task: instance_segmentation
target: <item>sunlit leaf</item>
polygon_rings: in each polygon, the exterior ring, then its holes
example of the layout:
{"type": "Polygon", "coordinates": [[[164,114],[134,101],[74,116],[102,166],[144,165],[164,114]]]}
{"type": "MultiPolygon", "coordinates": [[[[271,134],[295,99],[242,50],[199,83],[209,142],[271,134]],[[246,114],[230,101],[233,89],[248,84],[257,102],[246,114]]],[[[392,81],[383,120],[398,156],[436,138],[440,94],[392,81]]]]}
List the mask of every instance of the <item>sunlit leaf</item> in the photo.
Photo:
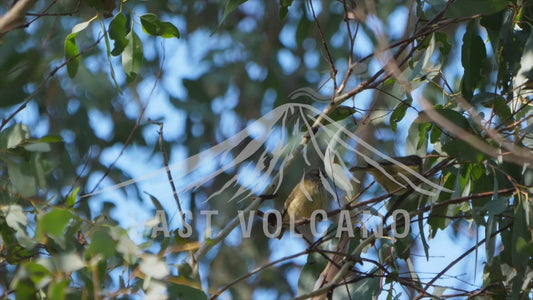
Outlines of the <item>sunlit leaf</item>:
{"type": "Polygon", "coordinates": [[[38,236],[42,236],[46,234],[58,237],[63,235],[65,231],[67,226],[70,222],[74,216],[71,211],[64,209],[59,208],[55,208],[50,212],[45,215],[39,220],[37,232],[38,236]]]}
{"type": "Polygon", "coordinates": [[[143,47],[142,42],[136,33],[132,30],[126,36],[128,43],[125,48],[123,52],[122,59],[122,64],[127,77],[127,82],[129,83],[134,81],[139,73],[141,69],[143,61],[143,47]]]}
{"type": "Polygon", "coordinates": [[[65,41],[65,57],[67,61],[67,71],[70,77],[72,78],[76,76],[81,59],[79,55],[79,48],[76,42],[76,38],[78,33],[83,30],[87,28],[92,21],[93,20],[91,20],[84,22],[78,24],[73,27],[71,34],[68,35],[65,41]]]}
{"type": "Polygon", "coordinates": [[[141,263],[140,264],[140,271],[146,275],[153,278],[157,279],[161,279],[171,273],[168,266],[165,261],[160,260],[157,256],[153,255],[144,255],[141,263]]]}
{"type": "Polygon", "coordinates": [[[25,140],[29,139],[31,136],[30,130],[28,126],[20,123],[8,128],[1,133],[0,132],[2,148],[6,149],[10,149],[14,148],[18,146],[25,140]]]}
{"type": "Polygon", "coordinates": [[[76,203],[78,192],[79,194],[80,189],[78,186],[72,193],[68,195],[66,200],[67,204],[67,205],[72,206],[76,203]]]}
{"type": "Polygon", "coordinates": [[[107,258],[111,257],[115,254],[116,250],[115,241],[111,237],[107,229],[98,229],[90,236],[91,242],[88,251],[94,256],[98,255],[98,254],[102,255],[107,258]]]}

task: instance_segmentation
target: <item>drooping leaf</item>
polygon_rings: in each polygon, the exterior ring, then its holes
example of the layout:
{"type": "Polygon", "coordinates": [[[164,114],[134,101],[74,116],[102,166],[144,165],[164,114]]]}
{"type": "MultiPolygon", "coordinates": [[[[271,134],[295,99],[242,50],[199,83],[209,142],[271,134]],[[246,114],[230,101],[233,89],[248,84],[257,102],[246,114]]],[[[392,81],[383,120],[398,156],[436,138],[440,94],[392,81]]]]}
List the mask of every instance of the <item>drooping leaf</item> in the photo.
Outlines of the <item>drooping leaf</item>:
{"type": "Polygon", "coordinates": [[[38,190],[38,184],[35,177],[34,171],[32,168],[31,162],[18,160],[18,161],[11,160],[7,161],[8,171],[8,175],[11,182],[15,188],[18,194],[19,194],[23,197],[30,197],[36,195],[38,190]]]}
{"type": "Polygon", "coordinates": [[[307,258],[307,262],[303,268],[298,281],[298,290],[300,294],[307,293],[313,290],[314,284],[318,278],[320,274],[324,269],[326,267],[327,263],[326,259],[317,253],[315,252],[309,254],[307,258]]]}
{"type": "Polygon", "coordinates": [[[31,133],[29,127],[24,124],[20,123],[15,125],[8,128],[0,134],[0,138],[2,149],[12,149],[17,147],[22,144],[25,140],[30,139],[31,133]]]}
{"type": "Polygon", "coordinates": [[[91,20],[84,22],[78,24],[73,27],[71,34],[68,35],[65,41],[65,58],[67,61],[67,71],[71,79],[76,76],[81,59],[79,55],[79,48],[76,42],[76,38],[78,33],[83,30],[87,28],[92,21],[92,18],[91,20]]]}
{"type": "Polygon", "coordinates": [[[485,45],[482,39],[477,32],[475,21],[471,21],[467,27],[467,29],[463,37],[463,42],[461,56],[462,65],[464,69],[464,73],[461,84],[461,89],[463,96],[467,99],[471,99],[474,91],[479,84],[482,78],[482,70],[484,61],[487,55],[485,45]]]}
{"type": "Polygon", "coordinates": [[[66,201],[67,205],[72,206],[76,203],[78,192],[79,194],[80,189],[78,186],[72,193],[68,195],[66,201]]]}
{"type": "Polygon", "coordinates": [[[127,19],[123,13],[118,13],[115,17],[111,22],[108,30],[109,36],[114,42],[114,47],[112,51],[110,55],[117,56],[121,54],[128,43],[128,39],[126,38],[127,32],[127,19]]]}
{"type": "Polygon", "coordinates": [[[175,27],[172,23],[168,22],[164,22],[160,20],[158,16],[154,14],[146,14],[140,17],[143,28],[145,32],[151,35],[157,36],[161,36],[165,38],[174,38],[172,37],[180,38],[180,33],[177,27],[175,27]]]}
{"type": "Polygon", "coordinates": [[[389,119],[390,124],[391,128],[395,133],[397,129],[397,125],[404,117],[408,108],[411,106],[412,102],[412,98],[408,97],[407,99],[403,101],[399,104],[396,107],[393,111],[389,119]]]}
{"type": "MultiPolygon", "coordinates": [[[[451,215],[448,213],[453,210],[448,206],[440,206],[442,207],[437,207],[431,210],[430,215],[427,222],[431,229],[430,232],[430,238],[434,238],[437,233],[439,229],[444,229],[450,221],[445,216],[451,215]]],[[[458,187],[460,192],[460,178],[458,178],[456,174],[450,173],[446,176],[445,181],[443,186],[448,189],[453,190],[458,187]]],[[[445,192],[440,192],[437,202],[445,202],[453,197],[453,195],[449,193],[445,192]]]]}
{"type": "Polygon", "coordinates": [[[134,81],[139,73],[141,69],[143,61],[143,47],[142,42],[136,33],[132,30],[126,36],[128,43],[123,51],[122,60],[123,67],[127,77],[127,82],[129,83],[134,81]]]}
{"type": "Polygon", "coordinates": [[[222,17],[221,21],[219,23],[218,28],[222,24],[230,13],[231,13],[241,5],[249,0],[228,0],[225,7],[222,17]]]}
{"type": "Polygon", "coordinates": [[[279,14],[280,20],[282,20],[287,16],[289,7],[292,5],[293,1],[294,0],[280,0],[280,7],[279,14]]]}

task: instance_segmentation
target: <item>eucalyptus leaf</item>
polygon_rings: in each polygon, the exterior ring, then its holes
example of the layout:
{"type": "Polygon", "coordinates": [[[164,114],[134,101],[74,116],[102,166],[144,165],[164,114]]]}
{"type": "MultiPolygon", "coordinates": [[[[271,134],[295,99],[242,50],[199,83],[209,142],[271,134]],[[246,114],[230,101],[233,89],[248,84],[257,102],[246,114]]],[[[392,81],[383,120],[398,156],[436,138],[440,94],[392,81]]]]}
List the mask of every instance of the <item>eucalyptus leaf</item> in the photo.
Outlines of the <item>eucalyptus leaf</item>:
{"type": "Polygon", "coordinates": [[[141,69],[143,62],[143,46],[142,42],[136,33],[132,30],[125,36],[128,42],[123,52],[122,57],[122,64],[127,77],[127,82],[133,82],[137,77],[141,69]]]}

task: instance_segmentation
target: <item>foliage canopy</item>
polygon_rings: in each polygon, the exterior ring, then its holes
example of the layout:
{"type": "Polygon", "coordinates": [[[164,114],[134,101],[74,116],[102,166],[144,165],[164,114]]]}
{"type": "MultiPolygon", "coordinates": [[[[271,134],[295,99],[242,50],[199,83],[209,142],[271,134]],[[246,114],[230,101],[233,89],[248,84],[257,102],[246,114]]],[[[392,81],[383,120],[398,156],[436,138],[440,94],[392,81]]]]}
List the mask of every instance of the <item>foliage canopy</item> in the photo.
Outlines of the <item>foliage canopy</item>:
{"type": "MultiPolygon", "coordinates": [[[[521,299],[531,297],[533,270],[533,206],[530,198],[533,186],[533,125],[531,110],[533,103],[533,2],[528,0],[296,1],[115,1],[111,0],[49,1],[19,0],[0,9],[0,99],[3,118],[0,127],[0,293],[4,298],[36,299],[128,298],[136,295],[185,299],[270,297],[274,298],[361,299],[385,295],[392,298],[467,297],[521,299]],[[448,190],[430,196],[411,191],[399,197],[387,194],[366,175],[354,187],[340,183],[338,201],[328,208],[331,221],[342,216],[340,208],[351,213],[353,236],[334,234],[340,225],[330,221],[327,233],[312,244],[290,239],[275,240],[265,237],[260,217],[253,223],[250,238],[244,238],[237,222],[252,212],[280,207],[309,160],[305,152],[313,134],[338,151],[336,156],[326,151],[335,178],[347,177],[337,166],[359,164],[362,155],[376,156],[338,130],[330,134],[334,122],[388,156],[416,154],[424,157],[425,176],[448,190]],[[141,185],[130,185],[117,192],[82,197],[101,188],[139,177],[151,163],[160,168],[224,142],[267,113],[286,104],[289,98],[297,104],[310,104],[322,114],[308,114],[307,126],[290,119],[297,133],[282,142],[289,146],[283,164],[273,164],[272,183],[288,173],[272,201],[269,188],[243,201],[230,201],[231,192],[220,193],[215,200],[205,201],[237,176],[237,187],[245,186],[249,165],[270,164],[276,156],[271,146],[276,134],[258,148],[269,156],[250,155],[246,162],[228,169],[196,189],[172,197],[174,180],[165,178],[166,199],[151,194],[141,185]],[[390,220],[384,225],[385,238],[365,231],[363,211],[370,211],[371,218],[398,207],[409,211],[411,231],[404,237],[394,236],[390,220]],[[171,234],[151,236],[156,210],[164,210],[171,221],[171,234]],[[441,247],[463,249],[458,256],[437,264],[433,252],[441,247]],[[213,221],[213,235],[209,237],[201,210],[219,210],[213,221]],[[150,220],[127,222],[130,206],[147,213],[150,220]],[[357,150],[358,155],[334,143],[331,136],[337,136],[357,150]],[[423,261],[443,268],[424,273],[423,261]],[[185,223],[191,226],[191,237],[179,235],[185,223]],[[458,266],[467,271],[465,277],[449,271],[458,266]],[[132,235],[139,221],[143,227],[141,236],[132,235]],[[191,210],[192,218],[175,211],[191,210]]],[[[259,138],[251,134],[226,155],[233,159],[259,138]]],[[[208,169],[218,165],[207,160],[197,163],[208,169]]],[[[275,133],[294,133],[276,124],[275,133]]]]}

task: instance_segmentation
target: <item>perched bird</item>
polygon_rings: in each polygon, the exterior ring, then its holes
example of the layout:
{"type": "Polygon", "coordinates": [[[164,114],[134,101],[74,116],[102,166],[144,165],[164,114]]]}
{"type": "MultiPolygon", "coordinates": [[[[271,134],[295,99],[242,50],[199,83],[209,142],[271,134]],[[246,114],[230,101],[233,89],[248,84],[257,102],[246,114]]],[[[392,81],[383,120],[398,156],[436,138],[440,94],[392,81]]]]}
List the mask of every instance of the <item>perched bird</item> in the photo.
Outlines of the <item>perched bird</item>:
{"type": "MultiPolygon", "coordinates": [[[[357,166],[350,169],[353,172],[369,172],[375,179],[387,192],[395,194],[395,195],[402,194],[407,190],[397,183],[402,183],[405,187],[409,187],[411,185],[399,174],[403,175],[412,182],[416,181],[416,176],[408,171],[402,166],[402,165],[387,160],[377,161],[375,165],[357,166]]],[[[404,157],[392,157],[393,160],[397,161],[412,170],[419,174],[422,172],[422,167],[423,163],[422,158],[416,155],[411,155],[404,157]]]]}
{"type": "MultiPolygon", "coordinates": [[[[291,222],[291,214],[293,222],[304,219],[309,219],[314,211],[320,209],[326,209],[327,203],[327,193],[322,182],[322,178],[326,178],[326,174],[322,171],[318,169],[312,169],[305,174],[303,178],[293,189],[284,204],[284,209],[282,215],[283,222],[284,224],[291,222]]],[[[284,225],[277,239],[281,239],[286,229],[287,225],[284,225]]]]}

